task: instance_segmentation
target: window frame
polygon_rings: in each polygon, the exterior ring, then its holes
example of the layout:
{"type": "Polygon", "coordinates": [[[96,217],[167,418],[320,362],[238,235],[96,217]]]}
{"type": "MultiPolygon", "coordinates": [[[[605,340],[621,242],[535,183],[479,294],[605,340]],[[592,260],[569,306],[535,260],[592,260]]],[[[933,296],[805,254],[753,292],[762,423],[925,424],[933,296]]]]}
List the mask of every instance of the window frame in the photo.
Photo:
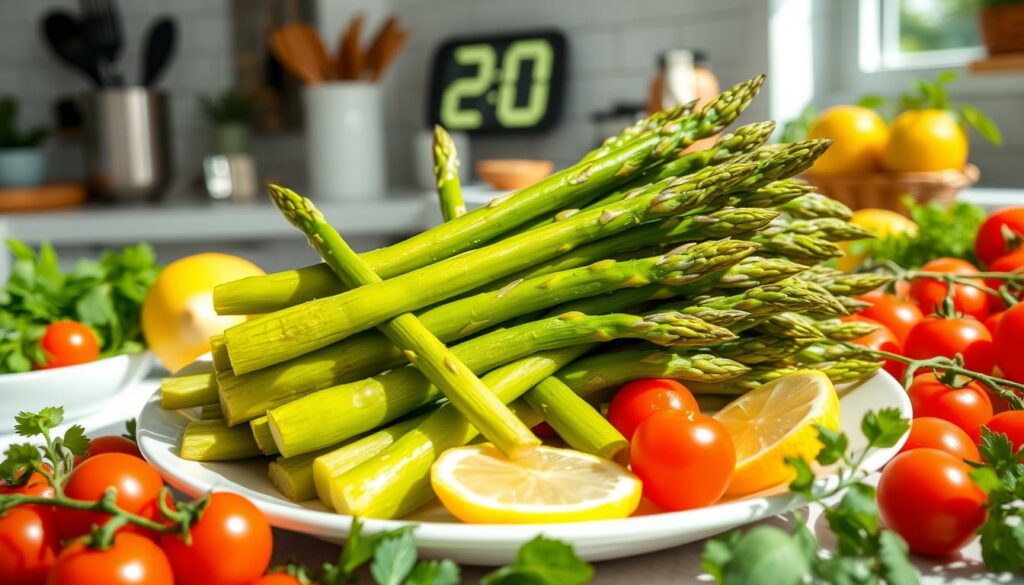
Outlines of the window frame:
{"type": "Polygon", "coordinates": [[[898,15],[897,9],[899,0],[859,0],[858,29],[859,35],[857,51],[861,70],[869,72],[930,69],[935,68],[963,67],[972,61],[985,56],[985,49],[981,46],[924,51],[919,53],[905,53],[890,48],[899,44],[898,15]]]}

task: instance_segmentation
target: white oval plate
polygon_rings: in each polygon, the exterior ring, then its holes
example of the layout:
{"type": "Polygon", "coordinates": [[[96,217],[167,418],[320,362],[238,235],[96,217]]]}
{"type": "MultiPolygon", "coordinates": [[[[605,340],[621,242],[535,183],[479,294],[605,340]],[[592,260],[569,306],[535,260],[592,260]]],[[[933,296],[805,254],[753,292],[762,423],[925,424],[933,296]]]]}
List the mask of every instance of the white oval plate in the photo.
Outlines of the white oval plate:
{"type": "MultiPolygon", "coordinates": [[[[414,534],[422,556],[450,558],[463,564],[494,565],[512,562],[519,546],[539,534],[569,542],[581,557],[594,561],[632,556],[678,546],[730,530],[736,527],[797,508],[804,503],[802,498],[778,488],[770,492],[689,511],[648,514],[619,520],[539,525],[471,525],[459,523],[437,505],[421,510],[407,520],[364,520],[364,530],[369,534],[412,524],[417,526],[414,534]]],[[[352,518],[327,511],[317,500],[298,504],[279,496],[267,477],[266,462],[262,460],[224,463],[205,463],[183,460],[177,456],[179,438],[189,417],[181,412],[161,410],[157,394],[146,404],[138,419],[139,445],[145,457],[158,468],[171,485],[192,496],[213,490],[237,492],[252,500],[275,526],[337,542],[347,536],[352,518]]],[[[841,429],[849,436],[852,449],[864,449],[865,440],[859,429],[865,411],[895,406],[907,418],[911,418],[911,407],[905,391],[890,375],[880,371],[868,380],[848,390],[842,398],[841,429]]],[[[866,469],[877,470],[896,454],[903,442],[902,438],[899,444],[889,449],[872,450],[865,462],[866,469]]],[[[821,482],[835,481],[835,477],[826,470],[818,473],[821,482]]]]}

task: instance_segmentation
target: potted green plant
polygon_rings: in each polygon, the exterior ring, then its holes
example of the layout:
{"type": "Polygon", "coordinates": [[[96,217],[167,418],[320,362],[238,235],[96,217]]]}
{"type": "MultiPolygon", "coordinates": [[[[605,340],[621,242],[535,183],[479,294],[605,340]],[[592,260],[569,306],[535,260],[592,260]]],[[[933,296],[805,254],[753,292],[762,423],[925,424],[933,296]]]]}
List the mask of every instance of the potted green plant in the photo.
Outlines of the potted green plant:
{"type": "Polygon", "coordinates": [[[1024,0],[980,0],[979,23],[982,40],[989,54],[1024,53],[1024,0]]]}
{"type": "Polygon", "coordinates": [[[22,133],[17,127],[18,107],[17,101],[10,97],[2,97],[0,101],[0,187],[18,187],[33,186],[41,184],[45,170],[45,158],[41,147],[49,133],[47,129],[38,126],[22,133]]]}
{"type": "Polygon", "coordinates": [[[241,92],[230,90],[218,96],[204,96],[200,98],[200,108],[211,125],[211,148],[215,154],[242,154],[248,152],[251,119],[254,108],[254,102],[250,96],[241,92]]]}

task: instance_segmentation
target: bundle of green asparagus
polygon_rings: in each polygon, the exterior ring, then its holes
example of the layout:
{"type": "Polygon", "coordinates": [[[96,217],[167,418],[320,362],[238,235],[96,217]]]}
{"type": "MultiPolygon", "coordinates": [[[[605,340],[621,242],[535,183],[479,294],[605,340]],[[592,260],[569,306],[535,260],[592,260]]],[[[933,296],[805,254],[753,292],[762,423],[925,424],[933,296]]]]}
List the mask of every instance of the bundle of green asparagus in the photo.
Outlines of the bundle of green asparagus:
{"type": "Polygon", "coordinates": [[[793,179],[828,147],[826,140],[767,146],[773,123],[743,125],[705,150],[690,151],[693,142],[719,134],[740,115],[764,83],[760,76],[732,88],[702,108],[687,105],[654,114],[609,139],[572,166],[536,184],[467,213],[460,196],[455,148],[444,129],[435,129],[435,168],[445,223],[392,246],[357,255],[310,201],[280,186],[269,187],[271,199],[325,261],[319,265],[227,283],[214,292],[217,312],[255,316],[211,340],[213,360],[162,382],[162,405],[170,409],[203,407],[204,416],[188,425],[181,444],[181,457],[206,461],[274,455],[269,475],[282,494],[294,500],[318,499],[337,512],[381,518],[401,517],[430,499],[429,467],[444,450],[476,440],[488,440],[512,458],[527,454],[540,443],[529,428],[546,420],[572,448],[624,462],[627,442],[594,408],[622,383],[644,377],[669,377],[682,380],[710,404],[800,369],[820,369],[837,383],[855,381],[874,372],[879,366],[841,343],[870,332],[869,326],[838,320],[857,304],[853,297],[885,284],[879,275],[847,275],[820,264],[840,255],[836,242],[870,236],[849,222],[850,210],[793,179]]]}

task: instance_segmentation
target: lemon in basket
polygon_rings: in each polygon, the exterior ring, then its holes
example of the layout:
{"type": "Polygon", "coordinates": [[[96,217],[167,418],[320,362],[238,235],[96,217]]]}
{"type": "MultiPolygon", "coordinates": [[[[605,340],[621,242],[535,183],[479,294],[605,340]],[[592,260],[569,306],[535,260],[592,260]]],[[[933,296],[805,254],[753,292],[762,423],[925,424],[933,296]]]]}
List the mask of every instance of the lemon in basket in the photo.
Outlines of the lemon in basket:
{"type": "Polygon", "coordinates": [[[808,371],[788,375],[758,387],[728,404],[714,416],[731,434],[735,446],[737,464],[727,494],[731,496],[747,495],[790,480],[794,477],[794,471],[785,462],[785,458],[792,456],[812,461],[822,447],[817,434],[815,423],[833,431],[839,430],[840,418],[839,398],[833,385],[824,372],[808,371]]]}
{"type": "Polygon", "coordinates": [[[625,518],[636,509],[641,499],[642,485],[637,477],[616,463],[574,450],[542,446],[526,457],[510,460],[489,443],[447,450],[434,464],[431,473],[432,486],[439,499],[452,514],[466,523],[555,523],[625,518]]]}
{"type": "Polygon", "coordinates": [[[885,121],[873,110],[859,106],[843,105],[830,108],[821,114],[808,131],[808,137],[812,139],[826,138],[832,140],[832,144],[826,152],[816,160],[809,172],[813,174],[826,175],[841,175],[876,171],[880,167],[882,154],[888,139],[888,131],[885,121]]]}

